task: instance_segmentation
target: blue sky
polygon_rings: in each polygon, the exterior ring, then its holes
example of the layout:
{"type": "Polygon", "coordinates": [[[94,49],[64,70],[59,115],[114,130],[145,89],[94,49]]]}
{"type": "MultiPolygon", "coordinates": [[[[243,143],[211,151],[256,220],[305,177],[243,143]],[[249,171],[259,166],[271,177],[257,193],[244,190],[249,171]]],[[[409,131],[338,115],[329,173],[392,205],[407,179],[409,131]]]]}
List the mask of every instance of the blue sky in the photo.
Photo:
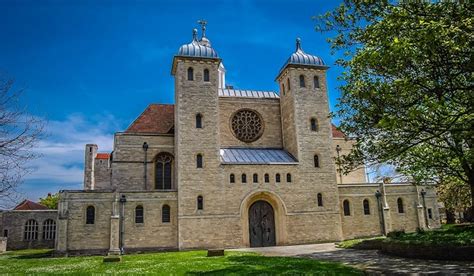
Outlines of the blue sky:
{"type": "Polygon", "coordinates": [[[322,34],[314,31],[315,23],[311,17],[332,9],[338,5],[338,1],[303,1],[297,0],[275,1],[204,1],[91,1],[67,0],[49,1],[2,0],[0,4],[0,24],[2,31],[2,42],[0,46],[0,71],[15,79],[16,88],[27,88],[22,100],[30,113],[47,120],[48,137],[39,144],[37,150],[43,154],[43,158],[32,163],[35,171],[28,176],[20,190],[22,196],[36,200],[40,197],[60,189],[77,189],[82,187],[83,146],[87,143],[98,143],[100,150],[109,151],[112,147],[113,132],[123,130],[151,103],[172,103],[174,98],[173,79],[170,74],[172,58],[180,46],[191,41],[193,28],[197,28],[196,20],[203,18],[208,21],[207,35],[227,68],[226,81],[236,88],[262,90],[278,90],[277,84],[273,81],[279,69],[294,50],[296,37],[301,37],[303,50],[319,56],[331,67],[328,72],[328,82],[331,110],[339,97],[337,77],[342,71],[333,64],[337,56],[332,56],[326,39],[329,34],[322,34]]]}

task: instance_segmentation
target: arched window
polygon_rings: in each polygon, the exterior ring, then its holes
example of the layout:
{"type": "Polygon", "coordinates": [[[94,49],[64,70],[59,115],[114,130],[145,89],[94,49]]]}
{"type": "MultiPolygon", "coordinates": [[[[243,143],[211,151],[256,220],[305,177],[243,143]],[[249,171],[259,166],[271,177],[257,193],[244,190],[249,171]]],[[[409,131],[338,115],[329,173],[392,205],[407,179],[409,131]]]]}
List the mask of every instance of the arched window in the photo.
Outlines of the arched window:
{"type": "Polygon", "coordinates": [[[300,75],[299,78],[300,87],[305,87],[305,79],[304,75],[300,75]]]}
{"type": "Polygon", "coordinates": [[[198,196],[197,199],[197,209],[199,210],[203,210],[203,198],[202,196],[198,196]]]}
{"type": "Polygon", "coordinates": [[[264,176],[264,179],[265,183],[269,183],[270,182],[269,175],[267,172],[264,176]]]}
{"type": "Polygon", "coordinates": [[[37,240],[38,238],[38,224],[36,220],[32,219],[31,219],[26,222],[24,232],[24,240],[30,241],[31,240],[37,240]]]}
{"type": "Polygon", "coordinates": [[[209,71],[208,69],[204,69],[203,75],[203,79],[205,82],[209,82],[210,80],[209,71]]]}
{"type": "Polygon", "coordinates": [[[168,189],[172,189],[173,163],[173,158],[170,154],[166,153],[159,153],[155,159],[155,189],[162,190],[168,189]]]}
{"type": "Polygon", "coordinates": [[[292,177],[290,173],[287,173],[286,177],[286,181],[289,183],[292,182],[292,177]]]}
{"type": "Polygon", "coordinates": [[[231,183],[235,183],[235,175],[234,174],[230,174],[230,180],[229,178],[230,182],[231,183]]]}
{"type": "Polygon", "coordinates": [[[290,87],[290,81],[288,77],[287,82],[287,86],[289,92],[291,88],[290,87]]]}
{"type": "Polygon", "coordinates": [[[139,205],[135,207],[135,223],[143,223],[144,221],[144,210],[143,206],[139,205]]]}
{"type": "Polygon", "coordinates": [[[363,201],[363,205],[364,215],[370,215],[370,206],[369,201],[368,199],[364,199],[363,201]]]}
{"type": "Polygon", "coordinates": [[[314,76],[313,80],[314,88],[320,88],[319,78],[318,76],[314,76]]]}
{"type": "Polygon", "coordinates": [[[281,180],[280,175],[278,172],[275,177],[275,180],[278,184],[281,180]]]}
{"type": "Polygon", "coordinates": [[[163,204],[162,211],[162,223],[169,223],[170,221],[171,216],[170,215],[170,206],[165,204],[164,206],[163,204]]]}
{"type": "Polygon", "coordinates": [[[43,240],[53,240],[55,239],[56,229],[56,224],[54,220],[52,219],[48,219],[43,222],[43,240]]]}
{"type": "Polygon", "coordinates": [[[310,123],[311,127],[311,131],[317,131],[318,129],[317,122],[315,118],[311,118],[310,123]]]}
{"type": "Polygon", "coordinates": [[[196,117],[196,128],[202,128],[202,116],[201,114],[197,114],[196,117]]]}
{"type": "Polygon", "coordinates": [[[350,204],[348,200],[344,200],[343,203],[343,208],[344,216],[350,216],[350,204]]]}
{"type": "Polygon", "coordinates": [[[196,159],[196,167],[199,168],[203,168],[203,156],[201,154],[197,154],[196,159]]]}
{"type": "Polygon", "coordinates": [[[191,67],[189,67],[187,71],[187,76],[189,81],[193,81],[194,79],[194,75],[193,68],[191,67]]]}
{"type": "Polygon", "coordinates": [[[241,177],[241,181],[242,183],[246,183],[247,181],[246,174],[242,174],[241,177]]]}
{"type": "Polygon", "coordinates": [[[320,167],[319,158],[319,156],[318,155],[314,155],[314,167],[320,167]]]}
{"type": "Polygon", "coordinates": [[[253,174],[253,181],[254,183],[258,183],[258,174],[254,173],[256,174],[253,174]]]}
{"type": "Polygon", "coordinates": [[[404,207],[402,198],[399,198],[397,199],[398,213],[404,213],[404,207]]]}
{"type": "Polygon", "coordinates": [[[323,200],[322,195],[323,194],[319,193],[317,195],[317,202],[318,206],[321,206],[319,207],[323,206],[323,200]]]}
{"type": "Polygon", "coordinates": [[[88,206],[86,209],[86,224],[94,224],[95,222],[95,207],[93,206],[88,206]]]}
{"type": "Polygon", "coordinates": [[[285,86],[286,85],[282,84],[282,90],[284,96],[285,94],[285,86]]]}

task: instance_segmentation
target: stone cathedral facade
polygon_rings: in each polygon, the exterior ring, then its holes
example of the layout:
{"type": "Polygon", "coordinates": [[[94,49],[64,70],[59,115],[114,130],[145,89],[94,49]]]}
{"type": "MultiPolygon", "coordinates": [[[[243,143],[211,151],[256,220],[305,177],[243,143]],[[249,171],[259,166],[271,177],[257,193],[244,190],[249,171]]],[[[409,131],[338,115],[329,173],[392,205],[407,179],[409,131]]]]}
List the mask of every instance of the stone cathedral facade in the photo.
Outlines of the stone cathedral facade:
{"type": "Polygon", "coordinates": [[[416,228],[439,227],[439,217],[434,190],[430,187],[415,186],[409,183],[385,184],[366,183],[365,169],[361,168],[347,175],[339,175],[335,159],[350,151],[353,142],[330,123],[326,79],[327,67],[321,58],[304,52],[298,39],[295,50],[280,69],[273,68],[280,88],[279,93],[271,91],[238,90],[225,84],[225,69],[222,61],[206,36],[204,27],[200,39],[195,29],[191,42],[180,47],[173,59],[171,73],[175,81],[175,105],[150,104],[126,130],[115,134],[113,152],[99,154],[97,145],[89,144],[85,147],[84,190],[62,190],[57,220],[56,251],[73,254],[84,252],[111,253],[151,250],[206,248],[226,248],[301,244],[334,241],[356,237],[380,235],[398,229],[414,232],[416,228]]]}

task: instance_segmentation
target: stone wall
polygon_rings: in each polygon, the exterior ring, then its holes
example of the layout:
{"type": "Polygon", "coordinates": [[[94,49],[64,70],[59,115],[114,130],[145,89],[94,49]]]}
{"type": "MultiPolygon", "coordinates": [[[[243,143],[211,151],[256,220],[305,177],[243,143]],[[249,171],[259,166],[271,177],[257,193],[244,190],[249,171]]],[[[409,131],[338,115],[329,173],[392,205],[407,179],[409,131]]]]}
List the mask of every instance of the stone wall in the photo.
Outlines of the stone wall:
{"type": "Polygon", "coordinates": [[[3,211],[1,217],[1,227],[2,235],[4,235],[6,229],[8,233],[7,242],[7,250],[15,250],[31,248],[54,248],[55,243],[55,239],[47,240],[43,235],[44,230],[43,228],[44,222],[48,219],[53,219],[57,224],[57,210],[36,210],[32,211],[3,211]],[[36,240],[25,240],[24,234],[26,221],[33,219],[38,223],[38,234],[36,240]]]}
{"type": "MultiPolygon", "coordinates": [[[[340,173],[337,166],[337,184],[367,183],[365,167],[361,167],[354,170],[347,174],[340,173]]],[[[338,144],[340,146],[341,150],[339,154],[342,160],[343,156],[349,154],[355,142],[354,140],[348,140],[348,139],[333,137],[333,149],[335,161],[337,157],[337,153],[336,148],[338,144]]]]}
{"type": "Polygon", "coordinates": [[[234,146],[247,147],[256,147],[279,148],[283,148],[280,109],[279,99],[266,99],[227,97],[219,97],[219,119],[220,141],[221,147],[230,147],[234,146]],[[246,143],[241,141],[234,136],[232,131],[230,122],[234,113],[241,109],[250,109],[259,113],[262,117],[264,125],[264,131],[261,137],[256,141],[252,143],[246,143]]]}

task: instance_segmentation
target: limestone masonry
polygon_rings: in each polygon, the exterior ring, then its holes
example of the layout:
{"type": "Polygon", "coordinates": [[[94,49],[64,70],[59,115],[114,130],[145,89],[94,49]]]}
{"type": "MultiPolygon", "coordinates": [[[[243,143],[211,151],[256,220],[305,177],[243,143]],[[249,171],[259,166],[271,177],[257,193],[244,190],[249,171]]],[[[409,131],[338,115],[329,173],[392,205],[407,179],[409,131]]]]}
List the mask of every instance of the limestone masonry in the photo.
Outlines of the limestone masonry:
{"type": "Polygon", "coordinates": [[[200,39],[194,29],[192,42],[181,47],[173,59],[171,71],[175,81],[175,105],[152,104],[123,132],[115,133],[113,152],[99,154],[97,145],[89,144],[85,146],[84,190],[62,190],[57,219],[56,251],[69,254],[90,253],[113,253],[152,250],[206,248],[226,248],[300,244],[342,240],[356,237],[382,235],[394,230],[414,231],[418,228],[440,227],[435,191],[429,186],[415,186],[409,183],[386,184],[366,183],[365,167],[346,175],[339,175],[335,160],[350,151],[353,143],[330,122],[326,80],[327,67],[321,58],[305,53],[297,39],[296,50],[275,74],[280,87],[279,93],[271,91],[237,90],[225,84],[225,67],[203,31],[200,39]]]}

